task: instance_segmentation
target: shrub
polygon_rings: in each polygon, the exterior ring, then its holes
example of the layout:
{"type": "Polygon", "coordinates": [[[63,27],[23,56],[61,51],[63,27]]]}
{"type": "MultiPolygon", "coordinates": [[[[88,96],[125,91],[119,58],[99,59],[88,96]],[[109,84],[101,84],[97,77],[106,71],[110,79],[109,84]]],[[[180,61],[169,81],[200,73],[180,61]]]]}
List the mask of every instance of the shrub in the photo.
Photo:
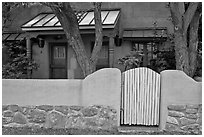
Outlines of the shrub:
{"type": "Polygon", "coordinates": [[[8,58],[8,62],[3,65],[2,68],[2,78],[7,79],[23,79],[27,78],[27,71],[29,71],[36,70],[38,67],[37,63],[33,60],[29,60],[29,59],[26,55],[26,50],[25,41],[15,41],[11,42],[3,42],[3,47],[5,46],[7,49],[8,58]]]}

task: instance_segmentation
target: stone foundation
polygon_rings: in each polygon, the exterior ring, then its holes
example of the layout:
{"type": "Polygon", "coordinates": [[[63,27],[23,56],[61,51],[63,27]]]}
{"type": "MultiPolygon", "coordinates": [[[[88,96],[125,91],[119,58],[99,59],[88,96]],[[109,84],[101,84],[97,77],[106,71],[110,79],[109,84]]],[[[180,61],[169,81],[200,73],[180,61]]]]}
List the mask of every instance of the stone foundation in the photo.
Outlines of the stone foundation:
{"type": "Polygon", "coordinates": [[[86,107],[78,106],[52,106],[48,105],[34,106],[26,106],[10,105],[2,106],[2,126],[9,127],[29,127],[42,128],[40,127],[49,128],[78,128],[83,129],[87,128],[96,129],[106,129],[106,130],[114,128],[117,126],[117,117],[116,110],[108,106],[90,106],[86,107]]]}
{"type": "Polygon", "coordinates": [[[171,131],[175,131],[190,132],[197,133],[202,132],[202,104],[196,104],[192,105],[169,105],[168,108],[168,113],[166,126],[166,130],[171,131]]]}

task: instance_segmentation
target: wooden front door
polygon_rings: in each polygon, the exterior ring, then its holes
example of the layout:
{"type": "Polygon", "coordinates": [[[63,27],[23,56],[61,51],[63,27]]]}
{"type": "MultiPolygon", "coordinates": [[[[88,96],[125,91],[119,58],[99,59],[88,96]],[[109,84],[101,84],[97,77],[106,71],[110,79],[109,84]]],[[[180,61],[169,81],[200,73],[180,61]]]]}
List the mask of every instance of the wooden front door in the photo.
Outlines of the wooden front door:
{"type": "Polygon", "coordinates": [[[51,43],[50,46],[50,50],[51,54],[50,59],[50,78],[57,79],[66,79],[67,77],[67,44],[65,43],[51,43]]]}

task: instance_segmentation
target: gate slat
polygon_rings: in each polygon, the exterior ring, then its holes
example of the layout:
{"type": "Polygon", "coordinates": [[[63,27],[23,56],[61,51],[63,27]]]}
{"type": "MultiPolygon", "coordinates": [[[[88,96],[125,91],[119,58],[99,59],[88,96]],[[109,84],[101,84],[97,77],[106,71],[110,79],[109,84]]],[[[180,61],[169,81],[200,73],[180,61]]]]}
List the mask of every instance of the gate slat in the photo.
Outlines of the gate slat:
{"type": "Polygon", "coordinates": [[[152,71],[152,80],[153,84],[152,89],[152,100],[151,98],[152,102],[152,106],[151,111],[152,111],[151,116],[151,125],[153,125],[153,121],[154,109],[154,91],[155,93],[154,84],[155,84],[154,79],[154,73],[152,71]]]}
{"type": "Polygon", "coordinates": [[[143,100],[143,114],[144,118],[143,119],[143,124],[146,125],[146,77],[145,72],[146,74],[146,68],[143,69],[143,70],[144,84],[143,82],[144,86],[143,95],[144,95],[143,100]]]}
{"type": "Polygon", "coordinates": [[[157,78],[155,72],[154,75],[154,82],[155,80],[154,89],[155,89],[154,94],[154,106],[153,110],[154,108],[153,119],[153,125],[155,125],[155,120],[156,106],[156,89],[157,91],[156,82],[157,78]]]}
{"type": "Polygon", "coordinates": [[[137,114],[136,119],[138,125],[139,122],[139,102],[140,104],[139,100],[140,96],[139,95],[139,77],[138,72],[139,74],[138,68],[136,71],[137,85],[136,89],[137,95],[137,105],[136,103],[137,107],[136,116],[137,114]]]}
{"type": "Polygon", "coordinates": [[[149,91],[149,114],[148,112],[149,116],[149,125],[151,125],[151,115],[152,101],[152,72],[149,70],[150,77],[149,78],[150,83],[149,88],[150,86],[149,91]]]}
{"type": "Polygon", "coordinates": [[[135,95],[136,95],[135,87],[136,83],[135,82],[135,69],[133,69],[133,106],[132,110],[133,114],[133,124],[136,124],[136,118],[135,111],[136,109],[135,110],[136,103],[136,99],[135,95]]]}
{"type": "Polygon", "coordinates": [[[159,117],[160,111],[159,113],[160,109],[160,99],[161,87],[160,88],[161,78],[159,74],[158,78],[159,76],[158,87],[158,104],[157,117],[157,125],[159,125],[159,117]]]}
{"type": "Polygon", "coordinates": [[[129,75],[129,71],[127,71],[127,80],[128,78],[127,82],[128,81],[127,94],[127,123],[129,124],[130,123],[129,119],[130,115],[128,114],[130,114],[129,105],[130,101],[129,96],[130,93],[129,92],[130,85],[129,87],[130,83],[129,82],[130,80],[129,75]]]}
{"type": "Polygon", "coordinates": [[[125,90],[126,88],[125,95],[126,95],[125,98],[125,104],[126,102],[125,107],[125,111],[126,113],[125,122],[126,120],[125,124],[128,124],[128,120],[127,122],[128,116],[128,106],[127,108],[128,104],[128,75],[127,74],[128,72],[125,73],[126,79],[126,86],[125,90]]]}
{"type": "Polygon", "coordinates": [[[126,104],[125,107],[126,115],[126,119],[125,117],[126,121],[126,124],[128,124],[128,120],[127,122],[128,116],[128,74],[127,76],[128,72],[126,72],[125,76],[126,74],[126,98],[125,96],[126,102],[125,100],[126,104]]]}
{"type": "Polygon", "coordinates": [[[124,93],[123,94],[124,90],[124,75],[122,72],[121,77],[121,84],[122,82],[121,89],[121,106],[120,115],[121,115],[120,119],[120,123],[123,124],[124,124],[123,120],[124,118],[123,111],[124,113],[123,108],[124,108],[123,101],[124,101],[123,97],[124,93]]]}
{"type": "Polygon", "coordinates": [[[144,126],[144,69],[142,69],[142,123],[144,126]]]}
{"type": "Polygon", "coordinates": [[[137,80],[136,69],[134,69],[135,79],[135,124],[137,124],[137,80]]]}
{"type": "Polygon", "coordinates": [[[147,68],[144,68],[144,125],[147,125],[147,68]]]}
{"type": "Polygon", "coordinates": [[[129,125],[133,124],[132,123],[132,100],[133,102],[132,97],[132,70],[133,69],[129,70],[129,78],[130,82],[129,80],[130,83],[129,88],[129,93],[130,105],[129,108],[130,114],[129,118],[130,118],[129,122],[130,121],[129,125]]]}
{"type": "Polygon", "coordinates": [[[140,89],[141,97],[141,101],[140,99],[141,103],[141,107],[140,105],[141,109],[140,107],[141,111],[141,124],[143,124],[143,88],[144,90],[143,85],[143,71],[144,70],[140,69],[141,73],[140,72],[141,78],[140,82],[141,86],[140,89]]]}
{"type": "Polygon", "coordinates": [[[155,105],[154,118],[154,126],[156,123],[156,118],[155,115],[156,117],[157,105],[157,75],[155,75],[155,105]]]}
{"type": "Polygon", "coordinates": [[[150,86],[149,80],[150,76],[149,73],[149,69],[147,69],[147,113],[146,114],[147,120],[146,124],[149,125],[149,87],[150,89],[149,84],[150,86]]]}
{"type": "Polygon", "coordinates": [[[124,115],[124,124],[126,124],[126,116],[127,118],[126,111],[126,98],[127,94],[126,91],[127,85],[126,72],[123,72],[124,76],[124,81],[125,79],[124,84],[124,102],[123,100],[124,104],[124,109],[123,107],[124,115]]]}
{"type": "Polygon", "coordinates": [[[142,107],[141,99],[142,101],[141,97],[142,98],[141,92],[142,82],[141,69],[138,69],[139,73],[138,71],[139,79],[139,90],[138,88],[139,92],[138,90],[139,94],[139,108],[138,117],[139,121],[138,124],[142,124],[142,115],[141,117],[142,112],[141,105],[142,107]]]}

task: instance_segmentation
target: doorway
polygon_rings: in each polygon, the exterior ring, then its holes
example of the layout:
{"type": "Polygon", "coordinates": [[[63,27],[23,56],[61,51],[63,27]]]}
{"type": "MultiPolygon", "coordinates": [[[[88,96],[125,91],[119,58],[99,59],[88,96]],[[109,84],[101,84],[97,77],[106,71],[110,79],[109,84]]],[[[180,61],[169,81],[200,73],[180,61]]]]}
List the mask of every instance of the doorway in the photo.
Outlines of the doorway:
{"type": "Polygon", "coordinates": [[[49,44],[50,50],[50,78],[53,79],[67,79],[67,43],[51,43],[49,44]]]}

